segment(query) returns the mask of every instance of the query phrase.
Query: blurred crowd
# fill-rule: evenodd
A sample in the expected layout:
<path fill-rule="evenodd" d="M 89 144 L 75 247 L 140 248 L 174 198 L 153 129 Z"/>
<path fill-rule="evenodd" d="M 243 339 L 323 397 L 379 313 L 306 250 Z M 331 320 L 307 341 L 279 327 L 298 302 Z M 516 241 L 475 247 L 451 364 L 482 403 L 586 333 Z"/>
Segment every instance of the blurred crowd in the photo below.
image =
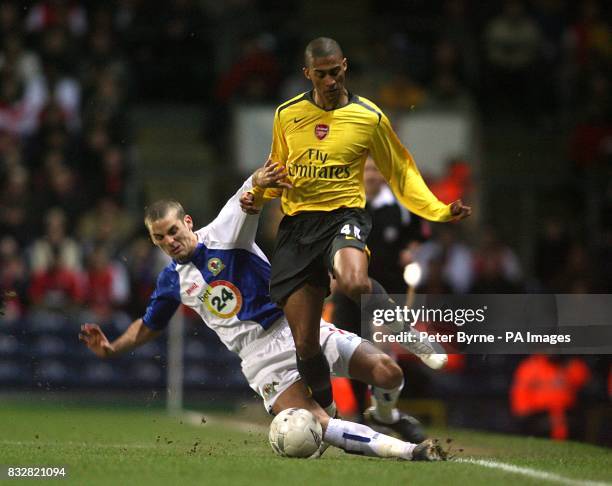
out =
<path fill-rule="evenodd" d="M 203 108 L 203 143 L 222 148 L 231 127 L 230 107 L 235 103 L 277 103 L 309 88 L 301 74 L 302 50 L 307 40 L 299 17 L 317 18 L 318 2 L 247 0 L 212 2 L 190 0 L 36 1 L 3 0 L 0 4 L 0 280 L 2 323 L 27 320 L 50 329 L 77 325 L 85 320 L 124 326 L 143 311 L 164 259 L 148 241 L 139 213 L 147 200 L 135 179 L 135 143 L 130 111 L 134 105 L 164 102 L 187 103 Z M 575 213 L 542 221 L 533 251 L 535 266 L 529 270 L 491 224 L 463 233 L 454 227 L 412 226 L 405 241 L 393 238 L 392 273 L 399 275 L 406 261 L 418 260 L 425 270 L 419 292 L 609 292 L 612 287 L 612 41 L 611 6 L 599 0 L 545 0 L 490 2 L 446 0 L 431 2 L 361 2 L 362 25 L 369 25 L 360 42 L 345 47 L 350 64 L 348 88 L 377 102 L 392 118 L 396 113 L 419 109 L 453 109 L 474 112 L 484 120 L 500 120 L 567 133 L 569 142 L 563 164 L 573 175 L 567 194 Z M 461 197 L 470 202 L 475 182 L 468 162 L 455 158 L 442 178 L 429 181 L 434 192 L 446 202 Z M 353 27 L 329 17 L 322 34 L 354 39 Z M 390 290 L 403 292 L 401 279 Z M 607 369 L 596 371 L 605 382 Z"/>
<path fill-rule="evenodd" d="M 132 183 L 133 140 L 129 114 L 133 66 L 124 55 L 127 25 L 119 22 L 120 13 L 101 3 L 90 5 L 60 0 L 36 2 L 2 2 L 0 6 L 0 184 L 0 287 L 5 295 L 4 319 L 17 319 L 29 311 L 50 313 L 62 321 L 80 310 L 90 312 L 92 319 L 107 321 L 118 311 L 141 312 L 144 298 L 155 282 L 149 261 L 152 253 L 128 205 L 139 191 Z"/>

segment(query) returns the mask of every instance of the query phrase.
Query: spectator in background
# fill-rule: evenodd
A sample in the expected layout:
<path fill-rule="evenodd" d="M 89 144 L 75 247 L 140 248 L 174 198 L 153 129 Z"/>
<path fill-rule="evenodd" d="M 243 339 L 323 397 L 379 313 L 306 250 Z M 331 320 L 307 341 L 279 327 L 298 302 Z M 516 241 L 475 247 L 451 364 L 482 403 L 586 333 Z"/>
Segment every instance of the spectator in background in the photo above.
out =
<path fill-rule="evenodd" d="M 33 307 L 33 315 L 32 320 L 35 326 L 40 326 L 46 328 L 58 329 L 68 324 L 71 318 L 75 318 L 80 313 L 85 295 L 85 283 L 82 273 L 64 264 L 63 249 L 58 246 L 51 246 L 48 253 L 46 266 L 32 271 L 29 293 L 29 297 Z"/>
<path fill-rule="evenodd" d="M 541 52 L 541 34 L 537 24 L 527 13 L 522 0 L 505 0 L 501 14 L 488 22 L 485 28 L 484 43 L 485 47 L 488 72 L 488 104 L 482 108 L 489 108 L 490 113 L 493 106 L 497 114 L 502 108 L 507 112 L 528 117 L 537 112 L 539 92 L 539 80 L 536 74 Z"/>
<path fill-rule="evenodd" d="M 87 258 L 85 274 L 85 284 L 86 292 L 84 301 L 87 311 L 84 318 L 88 320 L 93 319 L 103 324 L 114 323 L 118 328 L 127 327 L 131 321 L 127 315 L 122 311 L 122 307 L 129 298 L 129 279 L 125 267 L 119 262 L 110 259 L 109 250 L 102 244 L 95 246 Z"/>
<path fill-rule="evenodd" d="M 572 433 L 571 420 L 568 415 L 572 408 L 576 406 L 578 393 L 590 380 L 590 372 L 584 361 L 578 358 L 551 356 L 536 354 L 526 358 L 520 363 L 515 372 L 510 393 L 510 402 L 513 415 L 519 420 L 521 431 L 527 435 L 546 436 L 556 440 L 565 440 L 569 438 L 577 438 Z"/>
<path fill-rule="evenodd" d="M 479 76 L 479 68 L 478 43 L 474 34 L 476 27 L 473 22 L 474 16 L 469 10 L 465 0 L 445 0 L 443 8 L 443 15 L 437 32 L 438 38 L 453 45 L 456 49 L 460 50 L 458 59 L 460 63 L 459 70 L 459 78 L 463 80 L 470 89 L 476 88 Z"/>
<path fill-rule="evenodd" d="M 13 66 L 17 75 L 26 84 L 42 76 L 42 66 L 38 54 L 24 47 L 23 38 L 17 32 L 12 32 L 6 36 L 3 42 L 0 43 L 4 47 L 0 53 L 0 70 L 6 65 Z"/>
<path fill-rule="evenodd" d="M 80 245 L 66 233 L 66 215 L 60 208 L 52 208 L 45 214 L 45 232 L 44 236 L 35 240 L 29 250 L 29 265 L 32 272 L 45 272 L 53 263 L 58 268 L 76 272 L 80 272 L 82 258 Z"/>
<path fill-rule="evenodd" d="M 602 16 L 600 4 L 597 0 L 583 0 L 580 4 L 580 18 L 565 31 L 565 45 L 571 64 L 577 67 L 579 72 L 600 63 L 608 63 L 612 61 L 612 34 L 610 30 L 610 25 Z"/>
<path fill-rule="evenodd" d="M 426 107 L 433 108 L 469 110 L 474 110 L 474 105 L 472 100 L 464 85 L 464 79 L 465 75 L 462 72 L 461 55 L 456 45 L 446 40 L 441 40 L 434 46 L 434 57 L 433 70 L 429 93 L 426 104 Z"/>
<path fill-rule="evenodd" d="M 33 169 L 39 168 L 49 152 L 57 152 L 61 153 L 66 164 L 76 168 L 79 154 L 80 136 L 79 123 L 73 125 L 71 130 L 68 129 L 66 114 L 61 106 L 54 99 L 49 99 L 40 114 L 39 119 L 40 124 L 38 129 L 36 135 L 28 140 L 25 147 L 27 153 L 29 166 Z"/>
<path fill-rule="evenodd" d="M 215 82 L 214 95 L 209 111 L 209 117 L 205 122 L 205 130 L 207 138 L 214 144 L 220 153 L 226 153 L 227 138 L 230 128 L 230 114 L 229 107 L 235 102 L 257 103 L 275 101 L 281 81 L 281 72 L 279 63 L 275 50 L 275 39 L 269 34 L 247 34 L 241 39 L 239 52 L 231 66 L 220 74 Z"/>
<path fill-rule="evenodd" d="M 566 262 L 570 244 L 570 240 L 568 235 L 566 226 L 560 218 L 550 218 L 545 221 L 541 229 L 541 233 L 538 237 L 534 259 L 536 266 L 536 275 L 540 283 L 545 290 L 553 290 L 554 280 L 562 269 L 562 265 Z"/>
<path fill-rule="evenodd" d="M 0 317 L 5 323 L 16 321 L 26 314 L 29 301 L 28 296 L 28 277 L 27 268 L 23 257 L 20 252 L 20 245 L 15 239 L 9 236 L 4 236 L 0 241 L 0 308 Z"/>
<path fill-rule="evenodd" d="M 54 78 L 60 79 L 74 74 L 77 66 L 78 51 L 76 49 L 76 43 L 72 42 L 74 40 L 66 30 L 60 27 L 52 27 L 42 32 L 39 43 L 39 49 L 43 68 L 46 73 L 51 73 Z"/>
<path fill-rule="evenodd" d="M 14 64 L 5 63 L 0 70 L 0 130 L 4 130 L 15 136 L 26 137 L 31 135 L 37 130 L 39 122 L 38 117 L 45 103 L 45 96 L 44 85 L 39 78 L 27 80 L 21 78 Z"/>
<path fill-rule="evenodd" d="M 0 180 L 3 181 L 8 171 L 23 164 L 23 157 L 22 153 L 23 149 L 20 139 L 8 131 L 0 129 Z"/>
<path fill-rule="evenodd" d="M 105 150 L 102 162 L 102 178 L 100 186 L 102 190 L 101 194 L 113 199 L 117 204 L 121 206 L 125 203 L 128 187 L 128 168 L 126 164 L 126 159 L 124 151 L 117 146 L 111 146 Z"/>
<path fill-rule="evenodd" d="M 452 289 L 452 293 L 465 294 L 471 289 L 474 279 L 474 260 L 473 251 L 463 242 L 458 237 L 457 229 L 452 227 L 435 228 L 440 232 L 434 231 L 434 237 L 430 240 L 423 243 L 415 253 L 414 258 L 421 266 L 423 272 L 420 287 L 429 287 L 430 267 L 432 261 L 438 274 L 441 265 L 442 277 L 441 281 Z M 440 276 L 436 274 L 436 280 L 440 282 Z"/>
<path fill-rule="evenodd" d="M 442 201 L 451 201 L 460 198 L 469 198 L 471 192 L 473 188 L 471 176 L 471 171 L 469 163 L 461 158 L 451 158 L 448 163 L 446 173 L 440 178 L 431 182 L 430 187 L 433 193 Z"/>
<path fill-rule="evenodd" d="M 102 245 L 110 252 L 111 256 L 117 255 L 119 251 L 132 235 L 135 226 L 133 220 L 127 212 L 118 204 L 116 200 L 108 196 L 102 196 L 96 203 L 95 207 L 84 214 L 81 218 L 78 224 L 78 236 L 86 252 L 91 251 L 98 246 Z"/>
<path fill-rule="evenodd" d="M 474 264 L 475 270 L 475 279 L 471 289 L 472 293 L 509 293 L 521 291 L 522 271 L 518 257 L 513 250 L 502 242 L 492 227 L 488 227 L 483 230 L 480 240 L 480 248 L 475 254 Z"/>
<path fill-rule="evenodd" d="M 10 167 L 5 178 L 0 195 L 0 235 L 13 237 L 19 244 L 22 248 L 30 242 L 33 236 L 32 231 L 34 224 L 34 203 L 31 196 L 28 171 L 21 165 Z"/>
<path fill-rule="evenodd" d="M 67 29 L 73 36 L 78 37 L 82 36 L 87 30 L 88 25 L 86 12 L 83 6 L 78 2 L 70 0 L 47 0 L 36 3 L 30 10 L 25 20 L 25 27 L 28 32 L 36 33 L 56 27 Z"/>
<path fill-rule="evenodd" d="M 82 190 L 82 186 L 79 180 L 78 173 L 66 163 L 66 159 L 60 151 L 52 151 L 47 154 L 44 169 L 36 181 L 40 192 L 38 199 L 38 206 L 44 210 L 45 208 L 54 207 L 61 209 L 68 219 L 75 221 L 85 208 L 87 204 L 87 199 L 88 195 Z"/>
<path fill-rule="evenodd" d="M 45 79 L 45 103 L 59 108 L 64 126 L 71 132 L 75 132 L 79 130 L 81 125 L 81 119 L 80 115 L 81 105 L 81 90 L 79 81 L 75 78 L 61 71 L 55 66 L 51 64 L 44 65 Z"/>
<path fill-rule="evenodd" d="M 100 175 L 104 153 L 113 141 L 107 128 L 104 123 L 95 123 L 89 125 L 83 134 L 82 139 L 82 158 L 88 162 L 83 168 L 85 178 L 96 185 Z M 95 186 L 91 188 L 93 193 Z"/>
<path fill-rule="evenodd" d="M 221 75 L 217 82 L 215 91 L 217 100 L 221 103 L 226 103 L 237 100 L 246 101 L 272 101 L 276 99 L 276 95 L 280 80 L 280 68 L 275 51 L 275 39 L 269 34 L 260 33 L 255 35 L 247 35 L 241 40 L 240 53 L 229 70 Z"/>
<path fill-rule="evenodd" d="M 20 21 L 21 21 L 18 7 L 17 6 L 17 2 L 13 1 L 4 1 L 0 3 L 0 45 L 6 45 L 7 39 L 11 36 L 20 31 L 22 27 Z"/>
<path fill-rule="evenodd" d="M 427 92 L 411 75 L 407 69 L 403 68 L 396 68 L 387 82 L 382 83 L 379 89 L 377 97 L 378 102 L 385 108 L 392 110 L 411 110 L 423 104 L 427 98 Z"/>
<path fill-rule="evenodd" d="M 568 251 L 566 259 L 561 264 L 560 271 L 552 281 L 552 287 L 556 292 L 563 293 L 588 293 L 596 290 L 596 280 L 597 270 L 594 266 L 588 250 L 584 244 L 577 242 L 573 242 Z"/>
<path fill-rule="evenodd" d="M 129 135 L 129 126 L 126 114 L 127 110 L 124 87 L 120 83 L 115 73 L 111 69 L 107 69 L 100 73 L 95 89 L 85 102 L 83 113 L 83 118 L 85 126 L 90 127 L 103 127 L 108 133 L 113 141 L 117 142 L 128 139 Z"/>
<path fill-rule="evenodd" d="M 90 99 L 95 93 L 99 78 L 106 74 L 110 75 L 117 81 L 118 85 L 124 87 L 129 84 L 129 78 L 130 78 L 128 66 L 116 42 L 115 36 L 110 27 L 103 28 L 99 27 L 88 36 L 88 44 L 89 48 L 87 54 L 82 60 L 79 70 L 82 84 L 84 98 Z"/>

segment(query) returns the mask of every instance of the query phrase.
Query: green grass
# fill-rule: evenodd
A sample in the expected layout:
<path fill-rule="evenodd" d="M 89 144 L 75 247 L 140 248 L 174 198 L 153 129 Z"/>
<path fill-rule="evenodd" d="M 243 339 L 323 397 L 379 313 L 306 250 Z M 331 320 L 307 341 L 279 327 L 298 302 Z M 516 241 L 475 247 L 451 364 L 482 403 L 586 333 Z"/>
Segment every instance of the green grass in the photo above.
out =
<path fill-rule="evenodd" d="M 151 409 L 83 407 L 73 405 L 8 402 L 0 405 L 0 464 L 29 466 L 42 465 L 67 465 L 69 477 L 59 484 L 186 485 L 190 484 L 275 485 L 291 486 L 321 484 L 328 485 L 465 484 L 542 484 L 541 480 L 464 463 L 413 463 L 352 456 L 330 448 L 322 459 L 310 461 L 279 458 L 272 453 L 263 428 L 254 426 L 251 431 L 242 431 L 232 426 L 231 417 L 217 418 L 198 426 Z M 610 450 L 577 443 L 556 443 L 544 440 L 454 430 L 444 432 L 443 436 L 452 436 L 457 447 L 465 447 L 462 457 L 485 458 L 557 474 L 578 480 L 592 480 L 612 482 L 612 456 Z M 12 480 L 7 483 L 18 484 L 24 481 Z"/>

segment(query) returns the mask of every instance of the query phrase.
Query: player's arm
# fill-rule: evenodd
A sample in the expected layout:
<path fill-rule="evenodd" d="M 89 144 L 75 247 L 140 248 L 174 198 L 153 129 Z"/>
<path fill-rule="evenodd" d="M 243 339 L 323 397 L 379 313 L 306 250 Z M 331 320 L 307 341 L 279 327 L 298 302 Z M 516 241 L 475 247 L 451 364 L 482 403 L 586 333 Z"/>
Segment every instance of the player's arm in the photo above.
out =
<path fill-rule="evenodd" d="M 403 145 L 393 130 L 387 117 L 383 114 L 380 121 L 373 134 L 370 146 L 370 152 L 377 166 L 389 184 L 400 203 L 414 213 L 428 220 L 440 222 L 461 219 L 471 215 L 471 208 L 464 205 L 460 199 L 447 205 L 437 199 L 427 186 L 421 175 L 411 154 Z"/>
<path fill-rule="evenodd" d="M 255 239 L 259 217 L 253 216 L 259 213 L 259 209 L 255 208 L 252 191 L 256 188 L 266 188 L 278 190 L 279 194 L 273 197 L 278 197 L 284 188 L 288 188 L 292 186 L 287 182 L 285 168 L 268 160 L 265 165 L 248 178 L 233 196 L 227 202 L 213 221 L 201 230 L 205 241 L 243 246 L 251 244 Z"/>
<path fill-rule="evenodd" d="M 287 178 L 286 168 L 278 163 L 268 159 L 264 166 L 256 170 L 252 177 L 253 189 L 243 193 L 240 197 L 240 205 L 243 211 L 249 214 L 259 214 L 261 203 L 266 203 L 267 201 L 281 196 L 284 188 L 289 189 L 292 187 Z M 257 189 L 265 191 L 260 195 L 259 206 L 256 204 L 256 197 L 254 193 Z"/>
<path fill-rule="evenodd" d="M 141 345 L 154 339 L 160 335 L 162 331 L 155 331 L 144 325 L 142 318 L 139 318 L 132 323 L 122 335 L 112 342 L 110 342 L 98 324 L 86 323 L 81 326 L 81 331 L 79 334 L 79 340 L 83 341 L 91 351 L 101 358 L 106 358 L 127 352 Z"/>
<path fill-rule="evenodd" d="M 252 180 L 254 176 L 250 176 L 242 185 L 234 195 L 230 198 L 219 212 L 216 218 L 197 233 L 202 233 L 204 240 L 207 245 L 214 243 L 230 243 L 234 244 L 240 241 L 244 242 L 254 240 L 257 229 L 258 218 L 250 215 L 255 213 L 251 213 L 243 212 L 240 208 L 240 199 L 242 195 L 253 188 Z"/>
<path fill-rule="evenodd" d="M 272 134 L 272 141 L 270 155 L 265 165 L 255 173 L 260 173 L 272 164 L 276 163 L 278 169 L 285 169 L 285 164 L 289 154 L 287 143 L 282 128 L 282 123 L 278 109 L 274 118 Z M 268 201 L 281 196 L 283 190 L 291 188 L 290 182 L 287 178 L 285 173 L 285 178 L 278 181 L 287 185 L 279 184 L 266 185 L 254 184 L 253 191 L 248 191 L 253 194 L 254 207 L 259 208 Z"/>

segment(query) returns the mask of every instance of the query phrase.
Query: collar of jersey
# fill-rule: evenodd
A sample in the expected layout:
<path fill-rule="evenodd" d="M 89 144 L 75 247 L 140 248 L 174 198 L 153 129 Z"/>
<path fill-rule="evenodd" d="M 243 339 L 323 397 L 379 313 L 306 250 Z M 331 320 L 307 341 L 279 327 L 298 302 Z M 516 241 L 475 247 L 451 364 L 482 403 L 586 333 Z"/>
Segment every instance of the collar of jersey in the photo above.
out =
<path fill-rule="evenodd" d="M 321 110 L 327 112 L 338 110 L 346 107 L 357 100 L 357 96 L 352 94 L 351 92 L 347 90 L 348 96 L 348 100 L 347 104 L 340 107 L 327 110 L 319 106 L 315 103 L 313 93 L 314 95 L 314 89 L 305 93 L 305 99 L 311 103 L 316 107 Z"/>
<path fill-rule="evenodd" d="M 193 261 L 200 253 L 200 252 L 204 251 L 205 246 L 202 242 L 198 242 L 194 251 L 190 257 L 182 261 L 172 259 L 178 265 L 182 265 L 187 264 Z"/>

